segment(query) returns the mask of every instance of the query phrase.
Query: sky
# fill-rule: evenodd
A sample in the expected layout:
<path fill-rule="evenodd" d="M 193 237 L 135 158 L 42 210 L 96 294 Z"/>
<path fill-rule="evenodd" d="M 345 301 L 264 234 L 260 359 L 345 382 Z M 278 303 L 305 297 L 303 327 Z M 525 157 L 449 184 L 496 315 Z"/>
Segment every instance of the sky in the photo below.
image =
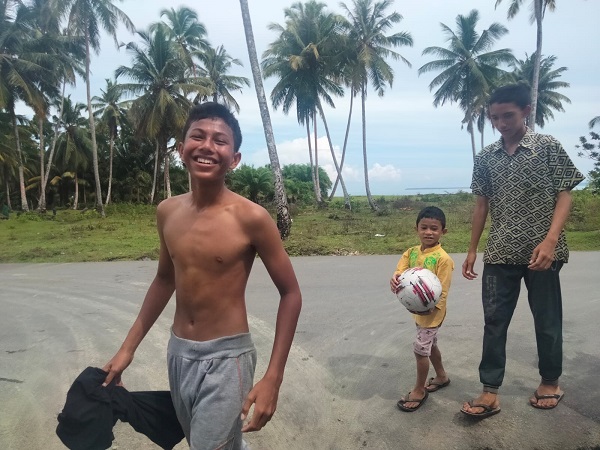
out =
<path fill-rule="evenodd" d="M 414 40 L 413 47 L 400 47 L 395 49 L 411 63 L 412 68 L 399 61 L 389 60 L 394 72 L 394 82 L 382 98 L 370 90 L 366 104 L 368 164 L 370 187 L 373 195 L 405 195 L 419 193 L 469 191 L 472 163 L 470 136 L 461 126 L 462 113 L 455 104 L 433 108 L 433 94 L 428 87 L 436 72 L 418 75 L 417 69 L 433 58 L 420 55 L 427 46 L 447 46 L 439 23 L 444 23 L 454 30 L 457 14 L 467 15 L 474 7 L 481 13 L 477 29 L 480 33 L 494 22 L 502 23 L 509 31 L 493 48 L 510 48 L 519 60 L 535 51 L 535 26 L 529 23 L 530 1 L 525 1 L 521 11 L 515 18 L 508 20 L 505 13 L 511 0 L 505 0 L 495 9 L 495 0 L 450 1 L 442 0 L 395 0 L 388 12 L 397 11 L 404 17 L 389 33 L 408 31 Z M 559 0 L 555 12 L 547 12 L 543 25 L 543 55 L 557 56 L 555 67 L 568 67 L 561 80 L 570 83 L 570 87 L 559 91 L 571 99 L 572 104 L 564 104 L 565 113 L 555 112 L 555 119 L 536 131 L 553 135 L 560 141 L 579 169 L 586 175 L 594 167 L 591 160 L 577 156 L 579 137 L 589 133 L 588 122 L 600 113 L 600 26 L 600 0 Z M 175 2 L 164 0 L 126 0 L 113 2 L 126 13 L 140 31 L 159 19 L 160 9 L 185 5 L 197 11 L 200 21 L 207 27 L 209 43 L 214 47 L 222 44 L 231 56 L 240 60 L 244 66 L 232 69 L 232 74 L 252 79 L 238 0 Z M 233 94 L 242 108 L 238 116 L 243 134 L 242 162 L 257 167 L 268 164 L 269 160 L 253 82 L 251 87 Z M 281 165 L 309 162 L 305 127 L 298 125 L 294 107 L 287 116 L 273 109 L 269 103 L 276 143 Z M 278 35 L 267 28 L 269 23 L 284 23 L 284 8 L 291 6 L 293 1 L 248 0 L 259 61 L 262 54 Z M 360 102 L 355 102 L 343 176 L 350 195 L 365 195 L 361 134 Z M 118 51 L 112 39 L 104 35 L 100 54 L 92 57 L 91 95 L 98 95 L 118 66 L 131 64 L 131 56 L 124 50 Z M 325 112 L 339 162 L 349 108 L 350 95 L 340 98 L 335 98 L 335 108 L 326 108 Z M 333 180 L 335 171 L 323 126 L 319 125 L 319 162 Z M 71 93 L 74 100 L 85 102 L 85 85 L 81 79 Z M 117 34 L 118 42 L 140 41 L 121 26 Z M 488 127 L 484 133 L 486 146 L 498 139 L 499 134 Z M 340 13 L 339 1 L 325 0 L 329 11 Z M 268 98 L 275 83 L 275 79 L 266 79 L 263 84 Z M 480 138 L 477 134 L 478 151 Z"/>

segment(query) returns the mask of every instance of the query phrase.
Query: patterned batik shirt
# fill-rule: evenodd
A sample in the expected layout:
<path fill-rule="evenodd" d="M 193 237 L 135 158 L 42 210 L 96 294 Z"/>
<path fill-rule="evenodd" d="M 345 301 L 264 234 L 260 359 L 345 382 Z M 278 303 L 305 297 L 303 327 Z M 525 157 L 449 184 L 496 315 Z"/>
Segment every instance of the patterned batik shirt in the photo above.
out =
<path fill-rule="evenodd" d="M 583 180 L 584 176 L 576 168 L 560 143 L 551 136 L 534 133 L 528 127 L 513 156 L 504 151 L 503 138 L 485 148 L 475 157 L 471 188 L 474 194 L 487 197 L 489 201 L 491 220 L 491 227 L 484 254 L 484 262 L 492 264 L 529 264 L 533 249 L 542 242 L 550 229 L 558 193 L 573 188 Z M 555 251 L 555 259 L 567 263 L 569 255 L 564 233 L 562 230 Z"/>

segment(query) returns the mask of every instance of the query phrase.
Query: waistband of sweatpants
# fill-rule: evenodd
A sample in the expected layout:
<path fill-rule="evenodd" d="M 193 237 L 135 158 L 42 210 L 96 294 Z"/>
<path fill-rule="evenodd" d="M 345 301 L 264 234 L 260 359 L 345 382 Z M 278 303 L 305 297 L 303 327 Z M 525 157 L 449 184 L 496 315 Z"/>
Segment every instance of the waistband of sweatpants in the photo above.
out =
<path fill-rule="evenodd" d="M 171 329 L 171 336 L 168 345 L 168 354 L 194 360 L 222 358 L 235 358 L 242 354 L 255 350 L 255 347 L 250 333 L 244 333 L 230 336 L 226 336 L 207 341 L 197 341 L 180 338 Z"/>

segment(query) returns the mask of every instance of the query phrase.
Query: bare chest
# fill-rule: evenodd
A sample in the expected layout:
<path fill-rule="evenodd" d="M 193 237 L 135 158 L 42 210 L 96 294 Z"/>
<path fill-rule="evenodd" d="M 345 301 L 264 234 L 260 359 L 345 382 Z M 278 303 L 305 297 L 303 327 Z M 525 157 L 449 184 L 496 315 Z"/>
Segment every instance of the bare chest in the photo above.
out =
<path fill-rule="evenodd" d="M 182 217 L 177 220 L 170 220 L 165 226 L 164 234 L 167 247 L 174 264 L 181 269 L 188 270 L 200 270 L 212 272 L 222 272 L 253 257 L 254 251 L 247 234 L 236 220 L 228 214 L 221 214 L 216 216 Z"/>

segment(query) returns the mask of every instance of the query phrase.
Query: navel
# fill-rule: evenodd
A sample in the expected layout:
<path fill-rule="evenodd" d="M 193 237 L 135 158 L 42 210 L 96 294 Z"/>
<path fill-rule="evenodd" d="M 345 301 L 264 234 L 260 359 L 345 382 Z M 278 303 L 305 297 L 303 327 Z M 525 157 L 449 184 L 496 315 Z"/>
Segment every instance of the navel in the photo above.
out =
<path fill-rule="evenodd" d="M 223 263 L 223 258 L 219 256 L 215 256 L 217 257 L 215 258 L 218 263 Z"/>

